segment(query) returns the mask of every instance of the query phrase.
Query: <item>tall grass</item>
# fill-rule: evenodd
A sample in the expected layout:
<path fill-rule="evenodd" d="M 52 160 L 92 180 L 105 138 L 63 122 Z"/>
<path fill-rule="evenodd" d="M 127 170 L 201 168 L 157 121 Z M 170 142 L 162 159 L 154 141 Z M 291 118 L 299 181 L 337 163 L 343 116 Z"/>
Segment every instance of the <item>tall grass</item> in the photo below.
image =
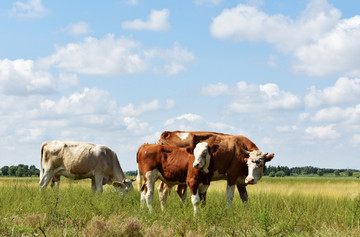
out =
<path fill-rule="evenodd" d="M 166 211 L 162 212 L 157 195 L 154 196 L 154 211 L 151 215 L 146 208 L 139 209 L 140 192 L 136 190 L 125 195 L 118 195 L 111 186 L 106 186 L 102 195 L 93 195 L 90 190 L 90 180 L 70 181 L 62 178 L 59 191 L 49 188 L 40 193 L 38 187 L 38 179 L 31 178 L 23 179 L 0 178 L 0 236 L 40 235 L 45 236 L 197 236 L 359 236 L 360 230 L 360 179 L 349 179 L 291 178 L 263 179 L 259 184 L 248 187 L 249 201 L 248 206 L 244 207 L 238 195 L 235 196 L 232 208 L 227 208 L 225 193 L 226 183 L 222 181 L 212 183 L 208 192 L 206 206 L 202 208 L 197 216 L 193 218 L 193 211 L 189 196 L 184 206 L 181 204 L 175 192 L 170 195 Z"/>

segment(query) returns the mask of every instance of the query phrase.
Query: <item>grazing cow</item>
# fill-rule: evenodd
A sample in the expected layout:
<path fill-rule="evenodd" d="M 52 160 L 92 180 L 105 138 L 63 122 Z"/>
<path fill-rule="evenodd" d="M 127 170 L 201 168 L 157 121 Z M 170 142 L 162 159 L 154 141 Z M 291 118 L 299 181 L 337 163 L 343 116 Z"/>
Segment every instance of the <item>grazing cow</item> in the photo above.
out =
<path fill-rule="evenodd" d="M 212 181 L 216 180 L 227 179 L 227 200 L 229 207 L 231 205 L 234 194 L 235 186 L 236 185 L 242 200 L 245 205 L 248 199 L 246 188 L 246 184 L 256 184 L 262 177 L 265 171 L 265 163 L 271 160 L 274 156 L 274 154 L 267 155 L 268 153 L 261 152 L 255 144 L 246 137 L 238 135 L 238 136 L 219 133 L 207 132 L 191 132 L 177 131 L 171 132 L 167 131 L 162 133 L 158 142 L 159 144 L 170 145 L 181 147 L 194 146 L 199 142 L 206 141 L 210 146 L 215 143 L 219 145 L 218 151 L 213 154 L 214 158 L 214 170 L 215 172 Z M 186 187 L 178 185 L 177 192 L 183 201 L 186 194 Z"/>
<path fill-rule="evenodd" d="M 141 186 L 141 181 L 140 170 L 142 172 L 145 182 L 141 189 L 141 204 L 143 205 L 145 201 L 151 213 L 152 209 L 151 204 L 153 200 L 154 187 L 156 180 L 160 179 L 170 187 L 177 184 L 188 184 L 191 194 L 191 199 L 194 209 L 194 216 L 197 211 L 197 207 L 210 184 L 210 181 L 213 175 L 213 166 L 214 164 L 212 154 L 216 150 L 218 146 L 214 144 L 210 147 L 206 142 L 201 142 L 196 145 L 195 149 L 191 148 L 184 148 L 155 144 L 145 144 L 140 147 L 137 152 L 138 172 L 137 178 L 139 186 Z M 166 200 L 168 193 L 163 193 L 160 196 L 161 208 L 164 209 Z"/>
<path fill-rule="evenodd" d="M 132 184 L 133 180 L 126 179 L 117 157 L 116 153 L 109 148 L 105 146 L 81 142 L 73 142 L 52 141 L 48 142 L 44 142 L 41 147 L 40 172 L 40 188 L 42 189 L 46 187 L 52 179 L 52 186 L 56 183 L 60 182 L 60 177 L 61 175 L 74 180 L 89 178 L 92 179 L 92 190 L 95 191 L 102 192 L 104 184 L 113 184 L 119 192 L 120 189 L 127 191 L 127 190 L 132 189 Z M 43 170 L 43 160 L 45 169 Z"/>

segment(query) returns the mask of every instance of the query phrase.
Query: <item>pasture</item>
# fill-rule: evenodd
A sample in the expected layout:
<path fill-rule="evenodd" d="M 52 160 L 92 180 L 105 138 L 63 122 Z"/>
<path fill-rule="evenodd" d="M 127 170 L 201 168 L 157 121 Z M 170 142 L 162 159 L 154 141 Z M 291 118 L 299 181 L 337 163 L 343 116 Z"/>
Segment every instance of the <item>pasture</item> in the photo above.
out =
<path fill-rule="evenodd" d="M 225 181 L 212 182 L 208 192 L 207 205 L 201 209 L 197 216 L 193 218 L 193 210 L 189 195 L 183 207 L 173 191 L 168 200 L 168 206 L 166 212 L 161 212 L 157 189 L 154 196 L 154 213 L 150 214 L 146 207 L 139 209 L 140 192 L 135 190 L 123 196 L 113 192 L 112 186 L 104 186 L 104 191 L 102 195 L 93 195 L 90 190 L 90 180 L 72 181 L 62 177 L 59 193 L 49 187 L 41 193 L 38 189 L 38 178 L 0 178 L 0 236 L 157 236 L 360 236 L 360 178 L 303 178 L 299 177 L 273 178 L 264 177 L 257 185 L 248 186 L 249 203 L 246 208 L 242 204 L 237 191 L 231 209 L 227 208 L 225 195 L 226 185 Z"/>

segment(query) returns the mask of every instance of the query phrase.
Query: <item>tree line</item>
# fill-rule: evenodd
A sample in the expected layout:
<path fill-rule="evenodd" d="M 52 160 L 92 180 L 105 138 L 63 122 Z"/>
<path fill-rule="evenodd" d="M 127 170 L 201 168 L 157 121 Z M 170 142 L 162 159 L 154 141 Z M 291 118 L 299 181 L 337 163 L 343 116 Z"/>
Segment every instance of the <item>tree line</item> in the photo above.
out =
<path fill-rule="evenodd" d="M 319 168 L 310 166 L 300 167 L 296 167 L 290 168 L 286 166 L 267 166 L 266 170 L 264 175 L 272 177 L 296 176 L 301 175 L 315 175 L 322 176 L 326 174 L 328 175 L 339 176 L 353 176 L 354 172 L 360 172 L 359 170 L 351 169 L 337 169 Z"/>
<path fill-rule="evenodd" d="M 5 176 L 24 177 L 38 177 L 40 174 L 40 170 L 35 167 L 35 165 L 31 165 L 30 168 L 28 165 L 20 164 L 16 166 L 3 166 L 0 170 L 0 176 Z"/>
<path fill-rule="evenodd" d="M 334 176 L 353 176 L 354 172 L 360 172 L 359 170 L 351 169 L 334 169 L 318 168 L 310 166 L 300 167 L 296 167 L 290 168 L 286 166 L 267 166 L 266 170 L 264 175 L 272 177 L 296 176 L 301 175 L 315 175 L 322 176 L 326 174 L 328 175 L 330 174 Z M 16 166 L 3 166 L 0 170 L 0 176 L 26 177 L 39 177 L 41 171 L 34 166 L 36 165 L 27 166 L 29 165 L 20 164 Z M 137 176 L 137 171 L 128 171 L 124 173 L 128 176 Z"/>

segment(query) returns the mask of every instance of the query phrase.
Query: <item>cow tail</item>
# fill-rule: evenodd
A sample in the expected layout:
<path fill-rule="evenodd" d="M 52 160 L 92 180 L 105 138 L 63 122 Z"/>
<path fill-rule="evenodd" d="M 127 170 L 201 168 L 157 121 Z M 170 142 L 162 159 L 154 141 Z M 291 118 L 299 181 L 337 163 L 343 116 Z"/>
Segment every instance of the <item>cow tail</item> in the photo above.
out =
<path fill-rule="evenodd" d="M 138 162 L 138 170 L 136 179 L 138 186 L 138 190 L 141 191 L 142 185 L 142 180 L 140 172 L 142 172 L 140 170 L 140 166 Z"/>
<path fill-rule="evenodd" d="M 42 180 L 44 174 L 43 169 L 43 162 L 44 152 L 44 148 L 46 144 L 47 143 L 43 143 L 41 147 L 41 151 L 40 164 L 40 180 Z"/>
<path fill-rule="evenodd" d="M 142 186 L 142 182 L 140 167 L 139 160 L 138 162 L 139 150 L 137 153 L 137 158 L 138 168 L 136 180 L 138 186 L 138 190 L 141 191 Z"/>

